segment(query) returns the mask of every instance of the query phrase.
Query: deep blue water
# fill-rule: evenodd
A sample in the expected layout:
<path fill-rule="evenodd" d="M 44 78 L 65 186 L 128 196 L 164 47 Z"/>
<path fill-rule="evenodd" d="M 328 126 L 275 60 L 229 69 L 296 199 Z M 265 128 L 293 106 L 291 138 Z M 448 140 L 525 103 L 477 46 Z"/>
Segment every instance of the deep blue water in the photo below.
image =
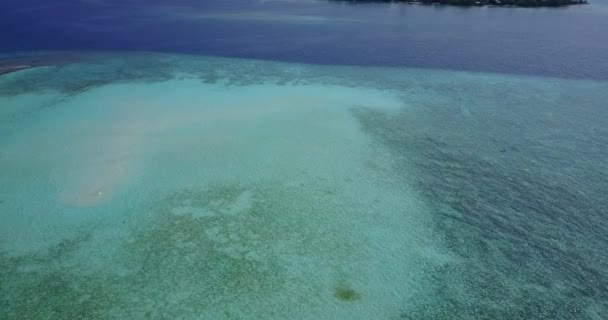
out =
<path fill-rule="evenodd" d="M 323 64 L 402 66 L 552 76 L 570 78 L 608 79 L 608 36 L 608 7 L 596 1 L 589 5 L 564 8 L 467 8 L 397 4 L 365 4 L 353 5 L 306 0 L 284 1 L 127 1 L 105 0 L 73 1 L 30 1 L 4 0 L 0 6 L 1 35 L 0 52 L 42 50 L 126 50 L 153 51 L 246 57 L 274 60 Z"/>

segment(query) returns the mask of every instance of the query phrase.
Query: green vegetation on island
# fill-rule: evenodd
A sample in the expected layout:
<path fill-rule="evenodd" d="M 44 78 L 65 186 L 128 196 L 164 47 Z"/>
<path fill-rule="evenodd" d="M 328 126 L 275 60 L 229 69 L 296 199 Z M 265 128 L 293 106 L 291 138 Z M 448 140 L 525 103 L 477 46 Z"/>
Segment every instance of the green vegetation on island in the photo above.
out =
<path fill-rule="evenodd" d="M 506 6 L 529 7 L 555 7 L 582 4 L 588 4 L 587 0 L 330 0 L 330 1 L 354 3 L 375 2 L 397 2 L 419 4 L 439 4 L 463 6 Z"/>

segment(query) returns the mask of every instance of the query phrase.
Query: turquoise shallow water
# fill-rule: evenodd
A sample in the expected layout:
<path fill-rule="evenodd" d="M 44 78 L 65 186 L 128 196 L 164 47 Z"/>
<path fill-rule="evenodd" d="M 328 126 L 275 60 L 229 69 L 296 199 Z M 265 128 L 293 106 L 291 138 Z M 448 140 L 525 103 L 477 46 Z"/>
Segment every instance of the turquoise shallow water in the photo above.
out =
<path fill-rule="evenodd" d="M 602 252 L 606 244 L 606 160 L 608 82 L 395 68 L 318 66 L 220 58 L 156 54 L 98 55 L 85 62 L 20 71 L 0 77 L 0 254 L 0 309 L 5 319 L 602 319 L 608 312 L 608 261 Z"/>

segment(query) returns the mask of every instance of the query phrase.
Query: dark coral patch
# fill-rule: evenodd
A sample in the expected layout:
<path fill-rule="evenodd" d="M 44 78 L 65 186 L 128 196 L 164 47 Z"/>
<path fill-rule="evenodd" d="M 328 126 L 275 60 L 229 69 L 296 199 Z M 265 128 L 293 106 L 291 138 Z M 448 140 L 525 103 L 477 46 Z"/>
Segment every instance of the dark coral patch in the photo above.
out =
<path fill-rule="evenodd" d="M 345 287 L 339 287 L 335 289 L 335 297 L 341 301 L 345 301 L 349 302 L 359 300 L 361 299 L 361 295 L 358 292 L 347 286 L 343 286 Z"/>

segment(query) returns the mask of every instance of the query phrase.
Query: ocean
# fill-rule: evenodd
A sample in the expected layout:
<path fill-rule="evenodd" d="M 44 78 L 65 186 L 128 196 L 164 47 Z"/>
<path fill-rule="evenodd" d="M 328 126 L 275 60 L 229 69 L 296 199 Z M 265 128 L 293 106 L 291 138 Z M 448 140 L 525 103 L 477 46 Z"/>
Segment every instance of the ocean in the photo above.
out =
<path fill-rule="evenodd" d="M 608 314 L 608 161 L 608 41 L 608 5 L 601 2 L 563 8 L 468 8 L 382 3 L 352 4 L 304 0 L 262 1 L 83 1 L 8 1 L 0 3 L 0 66 L 23 66 L 21 70 L 0 75 L 0 319 L 605 319 Z"/>

